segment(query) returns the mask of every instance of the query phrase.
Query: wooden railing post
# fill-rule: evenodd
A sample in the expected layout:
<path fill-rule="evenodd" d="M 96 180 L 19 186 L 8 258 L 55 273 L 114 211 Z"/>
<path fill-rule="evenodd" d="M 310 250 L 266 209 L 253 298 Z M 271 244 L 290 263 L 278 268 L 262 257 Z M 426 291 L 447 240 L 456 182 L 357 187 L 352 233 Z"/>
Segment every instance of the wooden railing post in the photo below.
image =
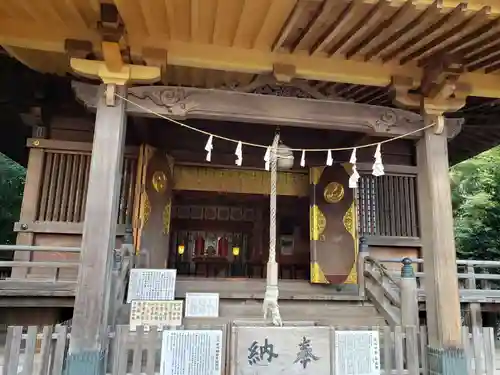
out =
<path fill-rule="evenodd" d="M 365 268 L 365 258 L 369 255 L 369 251 L 367 243 L 365 237 L 361 237 L 359 243 L 359 249 L 357 263 L 358 290 L 359 296 L 365 298 L 365 278 L 364 274 Z"/>
<path fill-rule="evenodd" d="M 469 312 L 471 332 L 477 329 L 482 328 L 483 324 L 482 320 L 481 307 L 480 303 L 469 303 Z M 475 271 L 473 265 L 468 265 L 467 268 L 468 280 L 467 278 L 466 285 L 467 289 L 471 290 L 475 290 L 477 288 L 476 283 Z"/>
<path fill-rule="evenodd" d="M 401 292 L 401 321 L 403 326 L 419 326 L 418 303 L 418 295 L 416 278 L 412 264 L 412 260 L 408 258 L 404 258 L 402 261 L 403 265 L 401 271 L 401 280 L 400 284 Z"/>

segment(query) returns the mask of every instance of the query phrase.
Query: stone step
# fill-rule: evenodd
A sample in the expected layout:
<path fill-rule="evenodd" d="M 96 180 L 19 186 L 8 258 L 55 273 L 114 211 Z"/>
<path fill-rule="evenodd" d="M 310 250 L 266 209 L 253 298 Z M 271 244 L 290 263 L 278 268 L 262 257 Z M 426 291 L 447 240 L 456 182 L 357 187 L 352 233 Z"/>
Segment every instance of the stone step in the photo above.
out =
<path fill-rule="evenodd" d="M 373 305 L 356 303 L 333 301 L 298 301 L 286 300 L 280 302 L 280 313 L 283 321 L 308 321 L 320 324 L 339 326 L 369 326 L 386 325 L 384 318 L 377 312 Z M 262 301 L 257 300 L 221 299 L 219 309 L 220 318 L 226 318 L 228 322 L 234 320 L 259 319 L 263 317 L 262 308 Z M 119 313 L 118 324 L 127 324 L 130 311 L 130 304 L 123 306 Z"/>

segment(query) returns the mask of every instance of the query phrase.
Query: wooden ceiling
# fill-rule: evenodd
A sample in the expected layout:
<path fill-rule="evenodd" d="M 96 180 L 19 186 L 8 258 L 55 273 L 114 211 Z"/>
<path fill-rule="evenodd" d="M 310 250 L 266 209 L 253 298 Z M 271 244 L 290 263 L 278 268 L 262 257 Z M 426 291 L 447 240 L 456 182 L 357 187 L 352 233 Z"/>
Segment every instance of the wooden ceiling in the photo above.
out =
<path fill-rule="evenodd" d="M 161 66 L 163 84 L 186 86 L 233 89 L 252 92 L 252 84 L 274 73 L 279 66 L 292 67 L 293 84 L 308 88 L 313 97 L 337 98 L 376 105 L 391 106 L 393 99 L 391 81 L 394 76 L 412 77 L 418 86 L 426 67 L 445 56 L 459 75 L 459 81 L 472 87 L 466 107 L 452 115 L 467 118 L 464 130 L 450 145 L 450 155 L 454 161 L 459 161 L 497 144 L 500 137 L 500 102 L 495 98 L 500 98 L 500 0 L 440 0 L 185 0 L 0 0 L 0 44 L 7 53 L 36 71 L 64 75 L 71 73 L 68 59 L 72 56 L 103 60 L 101 44 L 105 37 L 102 27 L 117 10 L 116 29 L 120 34 L 119 42 L 123 59 L 130 63 Z"/>
<path fill-rule="evenodd" d="M 37 71 L 64 74 L 69 71 L 68 57 L 75 52 L 68 49 L 68 39 L 88 45 L 88 58 L 101 59 L 102 30 L 97 26 L 103 19 L 103 9 L 117 8 L 122 36 L 120 43 L 124 59 L 137 64 L 161 65 L 164 69 L 163 83 L 199 87 L 219 87 L 223 85 L 246 85 L 257 75 L 271 72 L 277 63 L 293 65 L 297 78 L 314 80 L 386 87 L 393 75 L 409 76 L 417 80 L 422 76 L 422 67 L 437 56 L 451 56 L 463 72 L 459 79 L 473 86 L 472 96 L 500 97 L 500 10 L 500 2 L 496 0 L 442 1 L 418 0 L 215 0 L 104 0 L 104 5 L 98 0 L 55 0 L 35 1 L 1 0 L 0 5 L 0 43 L 9 53 Z"/>

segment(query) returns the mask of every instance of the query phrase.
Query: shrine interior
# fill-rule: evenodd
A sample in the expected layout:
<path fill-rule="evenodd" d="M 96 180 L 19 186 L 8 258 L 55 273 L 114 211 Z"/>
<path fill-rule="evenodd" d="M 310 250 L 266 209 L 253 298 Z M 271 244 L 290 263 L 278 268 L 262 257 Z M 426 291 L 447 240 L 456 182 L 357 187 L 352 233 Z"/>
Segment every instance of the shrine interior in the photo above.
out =
<path fill-rule="evenodd" d="M 176 268 L 179 275 L 202 277 L 218 277 L 265 278 L 269 244 L 269 195 L 231 194 L 211 192 L 179 191 L 174 194 L 172 213 L 172 234 L 169 258 L 169 268 Z M 277 258 L 280 264 L 279 278 L 309 280 L 309 200 L 304 197 L 279 196 L 277 201 L 278 205 L 277 216 Z"/>

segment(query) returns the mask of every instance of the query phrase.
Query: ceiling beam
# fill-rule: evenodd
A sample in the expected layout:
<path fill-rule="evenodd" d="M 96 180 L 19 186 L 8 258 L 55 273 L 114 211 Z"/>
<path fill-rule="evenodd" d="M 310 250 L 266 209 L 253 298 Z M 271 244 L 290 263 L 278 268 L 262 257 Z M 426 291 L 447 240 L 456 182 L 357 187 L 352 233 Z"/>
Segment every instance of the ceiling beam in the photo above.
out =
<path fill-rule="evenodd" d="M 295 67 L 295 78 L 323 81 L 384 87 L 389 85 L 393 76 L 412 77 L 417 88 L 422 78 L 422 69 L 411 64 L 401 65 L 394 63 L 385 63 L 354 61 L 336 57 L 329 58 L 324 55 L 313 56 L 238 48 L 176 41 L 170 41 L 165 38 L 149 38 L 129 35 L 129 47 L 141 50 L 148 48 L 156 48 L 168 51 L 167 64 L 194 68 L 211 69 L 254 74 L 273 73 L 273 69 L 276 64 L 290 65 Z M 96 50 L 101 50 L 101 39 L 97 32 L 90 31 L 82 32 L 41 28 L 31 25 L 21 28 L 9 21 L 0 21 L 0 45 L 53 52 L 65 53 L 65 39 L 86 40 L 93 44 Z M 470 95 L 495 98 L 500 98 L 500 75 L 473 73 L 461 74 L 457 83 L 463 83 L 471 87 Z"/>

